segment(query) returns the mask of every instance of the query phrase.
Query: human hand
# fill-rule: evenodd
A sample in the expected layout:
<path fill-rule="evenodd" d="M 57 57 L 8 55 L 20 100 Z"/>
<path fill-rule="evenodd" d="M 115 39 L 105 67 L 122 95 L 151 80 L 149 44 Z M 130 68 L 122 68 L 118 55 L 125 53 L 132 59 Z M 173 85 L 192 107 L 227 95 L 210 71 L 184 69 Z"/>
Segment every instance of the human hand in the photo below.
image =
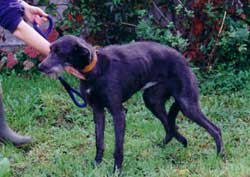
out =
<path fill-rule="evenodd" d="M 47 14 L 41 9 L 37 7 L 30 5 L 27 3 L 23 1 L 21 3 L 23 6 L 25 10 L 24 11 L 25 20 L 26 20 L 31 23 L 35 22 L 39 25 L 40 25 L 48 20 L 47 19 L 48 14 Z"/>

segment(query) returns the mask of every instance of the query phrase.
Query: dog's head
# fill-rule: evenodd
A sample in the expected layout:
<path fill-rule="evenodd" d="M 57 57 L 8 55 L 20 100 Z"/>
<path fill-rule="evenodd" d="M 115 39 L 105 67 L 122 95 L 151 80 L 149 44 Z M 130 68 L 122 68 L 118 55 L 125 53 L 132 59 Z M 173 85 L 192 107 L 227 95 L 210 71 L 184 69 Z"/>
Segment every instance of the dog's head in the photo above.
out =
<path fill-rule="evenodd" d="M 92 46 L 83 40 L 74 36 L 70 35 L 66 35 L 52 43 L 50 47 L 50 52 L 48 56 L 39 66 L 39 70 L 44 73 L 49 75 L 54 78 L 56 78 L 63 72 L 65 68 L 70 67 L 80 72 L 87 66 L 90 64 L 94 54 L 94 50 Z"/>

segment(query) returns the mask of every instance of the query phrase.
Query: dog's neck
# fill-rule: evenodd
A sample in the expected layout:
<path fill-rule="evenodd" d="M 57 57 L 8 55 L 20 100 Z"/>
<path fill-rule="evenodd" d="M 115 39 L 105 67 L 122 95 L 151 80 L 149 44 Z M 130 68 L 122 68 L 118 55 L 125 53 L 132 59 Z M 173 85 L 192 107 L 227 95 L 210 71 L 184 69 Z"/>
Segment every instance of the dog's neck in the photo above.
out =
<path fill-rule="evenodd" d="M 95 48 L 93 51 L 93 54 L 91 62 L 80 71 L 82 72 L 80 72 L 76 69 L 74 67 L 68 66 L 65 67 L 65 70 L 69 73 L 73 75 L 82 80 L 86 80 L 86 78 L 85 74 L 87 74 L 92 71 L 95 67 L 97 63 L 97 54 Z"/>

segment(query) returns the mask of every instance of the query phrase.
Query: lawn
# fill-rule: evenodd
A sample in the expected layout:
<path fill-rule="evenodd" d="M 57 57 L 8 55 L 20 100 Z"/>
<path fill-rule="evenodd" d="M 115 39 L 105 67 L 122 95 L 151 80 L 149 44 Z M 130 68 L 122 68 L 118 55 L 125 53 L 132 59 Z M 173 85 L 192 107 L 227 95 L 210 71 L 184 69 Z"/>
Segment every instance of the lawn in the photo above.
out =
<path fill-rule="evenodd" d="M 22 148 L 17 148 L 10 144 L 0 146 L 0 176 L 49 177 L 91 177 L 112 176 L 113 161 L 114 134 L 111 116 L 107 113 L 106 119 L 105 142 L 106 148 L 103 163 L 95 169 L 92 165 L 95 154 L 95 144 L 94 123 L 92 119 L 92 114 L 89 108 L 81 109 L 74 106 L 59 82 L 40 75 L 23 74 L 19 76 L 15 74 L 0 76 L 3 81 L 4 101 L 9 123 L 13 129 L 23 134 L 31 135 L 34 140 L 32 144 Z M 145 107 L 142 101 L 141 92 L 135 95 L 124 105 L 128 108 L 124 151 L 124 166 L 121 176 L 137 177 L 194 176 L 208 177 L 213 176 L 250 176 L 250 137 L 250 106 L 249 101 L 250 83 L 246 82 L 246 87 L 237 92 L 228 92 L 217 94 L 207 94 L 204 85 L 201 97 L 201 103 L 204 113 L 216 124 L 222 129 L 226 155 L 226 162 L 216 156 L 215 143 L 206 131 L 179 114 L 177 122 L 180 132 L 188 138 L 188 147 L 185 148 L 175 140 L 164 147 L 162 143 L 165 133 L 160 121 L 153 116 Z M 66 77 L 74 86 L 78 85 L 74 77 Z M 169 108 L 169 103 L 165 106 Z"/>

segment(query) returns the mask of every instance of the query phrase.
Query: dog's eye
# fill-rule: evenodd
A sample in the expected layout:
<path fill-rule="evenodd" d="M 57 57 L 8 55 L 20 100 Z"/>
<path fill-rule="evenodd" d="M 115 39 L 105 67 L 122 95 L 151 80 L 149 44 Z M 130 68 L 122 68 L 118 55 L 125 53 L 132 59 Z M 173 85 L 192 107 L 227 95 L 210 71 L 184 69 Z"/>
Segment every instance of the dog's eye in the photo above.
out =
<path fill-rule="evenodd" d="M 57 47 L 55 47 L 54 50 L 54 52 L 58 54 L 59 52 L 60 54 L 60 49 Z"/>
<path fill-rule="evenodd" d="M 88 55 L 89 52 L 88 49 L 85 48 L 78 45 L 79 46 L 76 46 L 73 48 L 74 52 L 79 53 L 81 53 L 83 55 Z"/>
<path fill-rule="evenodd" d="M 81 47 L 81 49 L 80 47 L 78 51 L 83 55 L 88 55 L 89 54 L 89 50 L 85 48 Z"/>
<path fill-rule="evenodd" d="M 51 46 L 50 49 L 52 52 L 57 54 L 61 52 L 60 51 L 59 47 L 53 46 Z"/>
<path fill-rule="evenodd" d="M 89 50 L 85 48 L 82 48 L 81 52 L 85 55 L 88 55 L 89 54 Z"/>

